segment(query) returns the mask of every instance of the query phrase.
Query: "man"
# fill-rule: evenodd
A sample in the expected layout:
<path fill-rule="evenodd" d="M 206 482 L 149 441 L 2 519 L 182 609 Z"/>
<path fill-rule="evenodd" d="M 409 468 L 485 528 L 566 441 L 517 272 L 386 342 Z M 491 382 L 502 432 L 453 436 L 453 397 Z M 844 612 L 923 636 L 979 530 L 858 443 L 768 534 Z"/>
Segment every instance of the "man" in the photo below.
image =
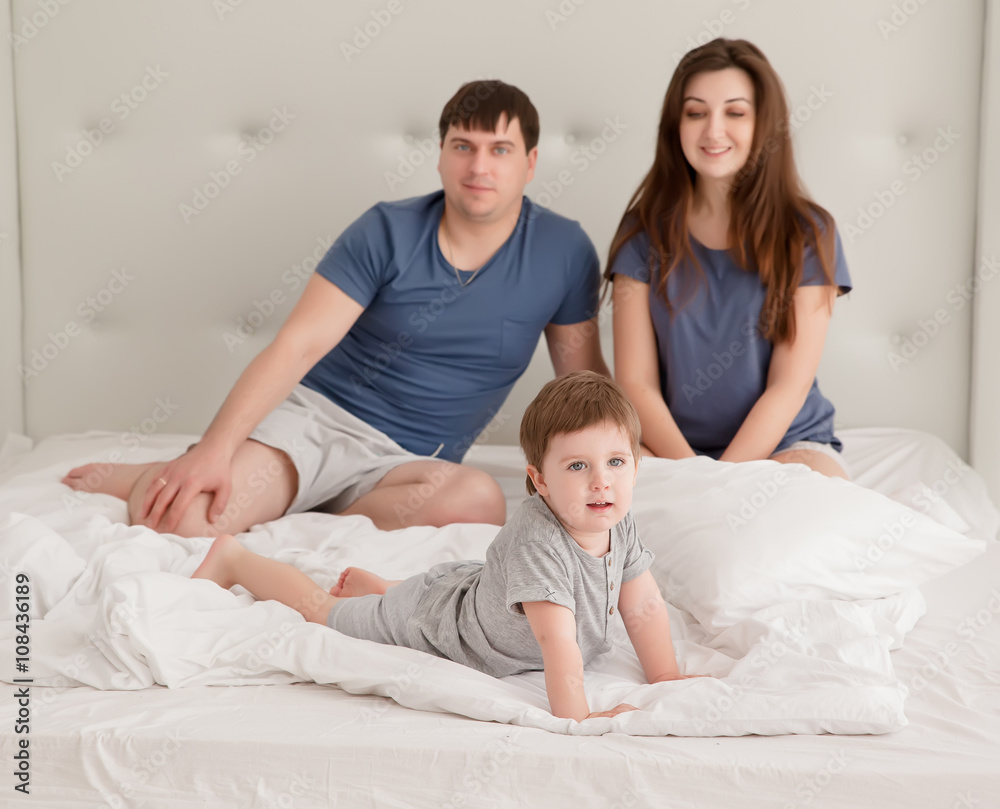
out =
<path fill-rule="evenodd" d="M 342 514 L 363 514 L 385 531 L 413 524 L 443 525 L 452 522 L 504 523 L 506 502 L 497 483 L 483 471 L 459 465 L 463 455 L 524 371 L 543 331 L 557 375 L 587 369 L 607 374 L 595 324 L 600 267 L 595 249 L 578 224 L 534 205 L 522 192 L 535 173 L 539 127 L 537 113 L 524 92 L 496 80 L 464 84 L 445 107 L 440 120 L 442 191 L 424 197 L 377 205 L 348 227 L 326 255 L 273 342 L 247 366 L 200 442 L 169 464 L 119 465 L 95 486 L 86 482 L 95 465 L 72 469 L 63 482 L 76 489 L 107 492 L 128 500 L 131 522 L 190 537 L 236 533 L 283 515 L 319 507 Z"/>

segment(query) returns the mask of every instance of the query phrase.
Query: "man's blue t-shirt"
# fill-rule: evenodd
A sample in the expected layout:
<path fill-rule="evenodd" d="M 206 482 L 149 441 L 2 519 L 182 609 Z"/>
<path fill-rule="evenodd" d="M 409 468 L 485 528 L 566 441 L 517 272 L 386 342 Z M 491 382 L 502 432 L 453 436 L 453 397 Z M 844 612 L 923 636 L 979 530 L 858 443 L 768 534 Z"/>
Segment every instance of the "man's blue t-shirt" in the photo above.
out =
<path fill-rule="evenodd" d="M 513 234 L 477 273 L 463 272 L 461 284 L 438 246 L 437 231 L 445 204 L 442 190 L 427 196 L 375 205 L 344 231 L 315 270 L 366 309 L 341 342 L 311 369 L 301 382 L 332 400 L 412 452 L 458 462 L 498 410 L 531 359 L 543 329 L 550 323 L 565 325 L 589 320 L 597 314 L 600 277 L 597 253 L 579 224 L 524 199 Z"/>
<path fill-rule="evenodd" d="M 672 316 L 658 290 L 660 267 L 649 270 L 649 238 L 641 233 L 630 240 L 618 254 L 612 272 L 649 284 L 649 300 L 659 355 L 661 387 L 664 399 L 682 434 L 696 452 L 716 458 L 722 454 L 765 389 L 773 344 L 761 336 L 759 321 L 766 290 L 757 274 L 740 268 L 728 250 L 709 249 L 691 237 L 692 247 L 702 272 L 685 260 L 670 276 L 666 289 L 675 309 Z M 840 451 L 842 443 L 833 435 L 834 407 L 820 392 L 815 378 L 805 402 L 775 451 L 779 451 L 800 440 L 828 443 Z M 827 283 L 814 248 L 805 248 L 801 286 L 823 285 Z M 837 232 L 834 280 L 841 294 L 850 291 L 852 285 Z"/>

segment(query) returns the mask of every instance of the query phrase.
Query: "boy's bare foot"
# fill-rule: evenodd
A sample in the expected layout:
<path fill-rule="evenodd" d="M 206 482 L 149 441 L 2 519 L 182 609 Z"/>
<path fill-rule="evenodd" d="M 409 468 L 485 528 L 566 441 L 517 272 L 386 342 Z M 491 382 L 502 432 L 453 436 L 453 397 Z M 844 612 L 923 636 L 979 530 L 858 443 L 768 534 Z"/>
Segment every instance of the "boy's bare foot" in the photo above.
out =
<path fill-rule="evenodd" d="M 368 571 L 353 567 L 348 567 L 341 574 L 337 584 L 330 589 L 330 594 L 336 597 L 353 597 L 374 594 L 384 594 L 389 587 L 399 582 L 395 581 L 388 581 Z"/>
<path fill-rule="evenodd" d="M 97 462 L 88 464 L 71 469 L 60 482 L 77 491 L 108 494 L 126 501 L 137 479 L 155 463 L 139 464 L 118 464 Z"/>
<path fill-rule="evenodd" d="M 232 534 L 222 534 L 213 543 L 201 565 L 195 570 L 191 577 L 211 580 L 225 589 L 230 589 L 235 583 L 231 574 L 232 558 L 244 549 Z"/>

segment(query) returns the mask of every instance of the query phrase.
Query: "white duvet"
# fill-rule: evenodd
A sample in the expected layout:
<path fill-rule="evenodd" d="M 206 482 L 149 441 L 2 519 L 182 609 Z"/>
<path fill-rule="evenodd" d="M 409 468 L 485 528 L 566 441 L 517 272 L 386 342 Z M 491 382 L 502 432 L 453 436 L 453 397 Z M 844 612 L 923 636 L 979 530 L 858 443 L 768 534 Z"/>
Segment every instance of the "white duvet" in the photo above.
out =
<path fill-rule="evenodd" d="M 898 647 L 925 609 L 922 596 L 913 587 L 886 597 L 855 601 L 827 598 L 782 599 L 716 632 L 707 631 L 685 611 L 671 609 L 675 647 L 682 671 L 713 676 L 649 686 L 621 626 L 615 648 L 587 668 L 586 689 L 592 711 L 627 702 L 642 710 L 578 723 L 550 715 L 540 671 L 497 680 L 457 664 L 414 651 L 352 639 L 321 626 L 308 624 L 293 610 L 275 602 L 257 602 L 247 593 L 188 578 L 206 552 L 209 540 L 174 538 L 124 524 L 124 503 L 106 496 L 72 497 L 56 481 L 69 465 L 62 460 L 14 477 L 0 488 L 0 670 L 5 678 L 31 676 L 34 686 L 87 686 L 107 690 L 316 681 L 359 694 L 380 694 L 408 707 L 581 735 L 608 733 L 702 736 L 803 733 L 884 733 L 904 727 L 906 689 L 895 677 L 889 651 Z M 366 518 L 305 514 L 283 518 L 240 537 L 251 550 L 294 564 L 328 587 L 346 565 L 361 565 L 388 577 L 408 576 L 440 561 L 482 558 L 497 528 L 481 524 L 380 532 Z M 692 499 L 704 493 L 707 479 L 681 461 L 651 466 L 640 474 L 633 510 L 657 514 L 666 489 L 674 503 L 686 492 Z M 17 573 L 27 573 L 31 586 L 30 672 L 15 675 L 14 585 Z M 639 527 L 655 550 L 670 528 L 647 518 Z M 517 454 L 512 451 L 511 480 L 519 481 Z"/>

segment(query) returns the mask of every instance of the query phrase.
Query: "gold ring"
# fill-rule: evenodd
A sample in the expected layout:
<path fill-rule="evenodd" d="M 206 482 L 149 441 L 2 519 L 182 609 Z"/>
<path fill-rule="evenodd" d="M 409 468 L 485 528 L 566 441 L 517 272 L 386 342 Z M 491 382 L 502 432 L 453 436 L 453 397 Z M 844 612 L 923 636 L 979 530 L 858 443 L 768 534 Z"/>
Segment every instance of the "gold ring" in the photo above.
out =
<path fill-rule="evenodd" d="M 160 482 L 164 487 L 167 485 L 167 481 L 161 477 L 162 478 L 158 478 L 158 482 Z"/>

